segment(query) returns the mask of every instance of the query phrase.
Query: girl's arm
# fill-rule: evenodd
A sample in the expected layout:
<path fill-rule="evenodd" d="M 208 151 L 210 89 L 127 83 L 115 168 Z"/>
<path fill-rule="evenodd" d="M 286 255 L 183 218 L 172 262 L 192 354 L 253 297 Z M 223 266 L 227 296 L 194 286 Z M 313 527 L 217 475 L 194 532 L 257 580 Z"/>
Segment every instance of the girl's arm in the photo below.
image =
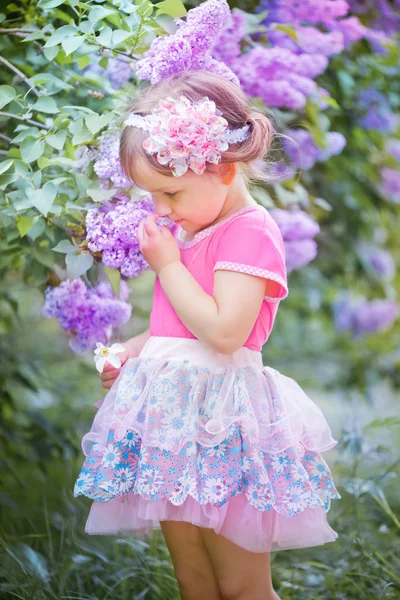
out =
<path fill-rule="evenodd" d="M 144 332 L 129 339 L 124 343 L 132 352 L 133 355 L 135 352 L 139 353 L 147 341 L 150 337 L 150 328 Z"/>
<path fill-rule="evenodd" d="M 175 261 L 162 268 L 158 275 L 161 284 L 168 298 L 179 317 L 189 330 L 203 343 L 210 346 L 219 353 L 229 354 L 240 348 L 246 341 L 249 336 L 259 314 L 263 301 L 264 295 L 273 296 L 277 293 L 276 283 L 268 279 L 268 289 L 266 290 L 267 279 L 247 274 L 230 271 L 218 270 L 214 272 L 214 296 L 208 295 L 183 264 L 179 261 Z"/>

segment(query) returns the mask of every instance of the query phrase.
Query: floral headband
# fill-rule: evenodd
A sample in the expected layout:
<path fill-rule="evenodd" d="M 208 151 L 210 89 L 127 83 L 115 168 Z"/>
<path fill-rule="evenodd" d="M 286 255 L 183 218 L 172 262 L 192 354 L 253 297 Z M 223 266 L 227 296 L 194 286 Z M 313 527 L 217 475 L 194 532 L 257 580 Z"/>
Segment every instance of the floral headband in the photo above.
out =
<path fill-rule="evenodd" d="M 192 103 L 187 97 L 181 96 L 177 99 L 169 97 L 159 100 L 159 107 L 154 109 L 149 115 L 145 116 L 134 113 L 125 121 L 125 125 L 137 127 L 149 133 L 149 137 L 144 140 L 142 146 L 148 154 L 157 154 L 157 159 L 160 164 L 170 166 L 174 176 L 181 176 L 190 168 L 196 173 L 200 175 L 204 172 L 207 162 L 215 164 L 219 163 L 221 159 L 221 153 L 227 150 L 230 143 L 235 143 L 243 141 L 248 138 L 250 125 L 246 125 L 240 129 L 229 130 L 227 121 L 216 107 L 215 103 L 206 96 L 200 101 Z"/>

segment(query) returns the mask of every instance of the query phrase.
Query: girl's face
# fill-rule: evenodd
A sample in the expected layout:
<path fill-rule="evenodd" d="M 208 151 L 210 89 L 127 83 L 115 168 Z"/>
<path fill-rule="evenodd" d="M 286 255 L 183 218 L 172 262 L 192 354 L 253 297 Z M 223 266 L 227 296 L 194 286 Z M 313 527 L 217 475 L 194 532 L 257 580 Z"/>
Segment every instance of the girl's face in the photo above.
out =
<path fill-rule="evenodd" d="M 184 175 L 179 177 L 164 175 L 151 168 L 145 161 L 141 160 L 135 166 L 135 182 L 141 188 L 151 193 L 157 213 L 161 216 L 167 216 L 172 220 L 177 222 L 186 231 L 194 234 L 215 221 L 221 211 L 229 191 L 229 186 L 223 182 L 220 172 L 220 165 L 207 165 L 207 169 L 203 175 L 198 175 L 189 169 Z"/>

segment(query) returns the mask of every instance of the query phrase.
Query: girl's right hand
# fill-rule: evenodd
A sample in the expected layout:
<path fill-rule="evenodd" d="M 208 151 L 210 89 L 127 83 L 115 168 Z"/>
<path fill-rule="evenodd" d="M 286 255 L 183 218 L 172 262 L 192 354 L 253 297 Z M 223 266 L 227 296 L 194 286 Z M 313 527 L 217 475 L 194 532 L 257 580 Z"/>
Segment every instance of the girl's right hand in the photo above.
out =
<path fill-rule="evenodd" d="M 137 342 L 136 344 L 134 339 L 127 342 L 120 344 L 127 350 L 117 355 L 121 358 L 121 366 L 118 368 L 113 367 L 110 363 L 106 362 L 102 373 L 99 373 L 99 376 L 102 381 L 102 387 L 109 390 L 119 375 L 122 367 L 129 358 L 133 358 L 138 356 L 141 350 L 141 348 Z"/>

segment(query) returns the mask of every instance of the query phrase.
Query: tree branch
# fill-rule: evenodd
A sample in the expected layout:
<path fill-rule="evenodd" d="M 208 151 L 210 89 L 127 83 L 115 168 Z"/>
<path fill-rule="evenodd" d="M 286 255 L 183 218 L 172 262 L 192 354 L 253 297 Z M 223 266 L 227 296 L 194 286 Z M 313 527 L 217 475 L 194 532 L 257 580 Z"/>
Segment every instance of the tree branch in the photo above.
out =
<path fill-rule="evenodd" d="M 19 28 L 0 28 L 0 33 L 6 33 L 4 34 L 13 33 L 19 32 L 28 34 L 33 33 L 35 33 L 41 30 L 35 30 Z"/>
<path fill-rule="evenodd" d="M 31 120 L 19 115 L 15 115 L 7 112 L 1 112 L 0 110 L 0 116 L 3 116 L 19 120 L 48 130 L 51 128 L 37 121 Z"/>
<path fill-rule="evenodd" d="M 37 97 L 41 96 L 40 92 L 33 86 L 30 84 L 28 79 L 23 72 L 22 72 L 13 65 L 3 57 L 0 54 L 0 62 L 7 66 L 10 69 L 15 73 L 30 87 Z"/>

